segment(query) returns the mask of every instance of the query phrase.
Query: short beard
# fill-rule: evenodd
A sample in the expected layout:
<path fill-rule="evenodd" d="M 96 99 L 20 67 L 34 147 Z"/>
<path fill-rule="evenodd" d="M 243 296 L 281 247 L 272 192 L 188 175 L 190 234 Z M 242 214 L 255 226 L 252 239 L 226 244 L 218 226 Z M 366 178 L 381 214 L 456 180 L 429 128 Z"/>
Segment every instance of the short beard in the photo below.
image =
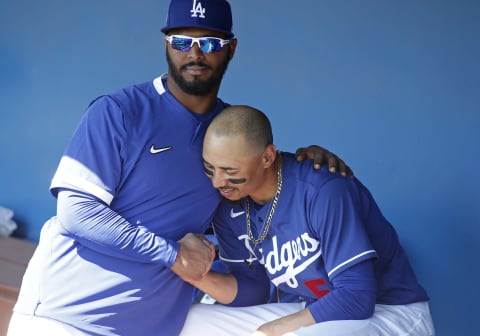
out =
<path fill-rule="evenodd" d="M 166 48 L 166 57 L 169 68 L 169 73 L 172 77 L 175 83 L 179 86 L 181 90 L 187 94 L 197 96 L 203 96 L 207 95 L 213 91 L 218 89 L 219 86 L 227 69 L 230 60 L 227 52 L 224 60 L 210 78 L 204 81 L 196 79 L 189 82 L 181 75 L 181 71 L 190 66 L 200 66 L 210 68 L 209 66 L 201 62 L 191 62 L 182 66 L 178 69 L 177 69 L 170 56 Z"/>

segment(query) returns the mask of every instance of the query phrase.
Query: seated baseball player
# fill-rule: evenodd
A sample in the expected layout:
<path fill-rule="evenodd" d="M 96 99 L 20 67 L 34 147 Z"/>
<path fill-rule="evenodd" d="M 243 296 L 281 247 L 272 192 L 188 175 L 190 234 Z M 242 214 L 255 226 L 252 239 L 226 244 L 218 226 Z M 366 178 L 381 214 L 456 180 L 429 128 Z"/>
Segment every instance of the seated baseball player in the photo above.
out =
<path fill-rule="evenodd" d="M 311 164 L 298 162 L 293 156 L 278 152 L 274 146 L 270 122 L 262 112 L 247 106 L 231 106 L 218 115 L 210 125 L 205 136 L 203 150 L 204 168 L 213 185 L 224 198 L 216 213 L 213 225 L 218 242 L 220 259 L 226 264 L 229 273 L 221 273 L 210 270 L 202 280 L 190 282 L 221 304 L 195 304 L 190 310 L 182 335 L 240 335 L 370 335 L 434 335 L 434 328 L 428 305 L 429 297 L 417 280 L 393 226 L 384 217 L 368 190 L 358 179 L 329 173 L 326 166 L 319 171 L 311 170 Z M 298 296 L 301 300 L 296 303 L 266 303 L 269 297 L 269 282 L 282 291 Z"/>

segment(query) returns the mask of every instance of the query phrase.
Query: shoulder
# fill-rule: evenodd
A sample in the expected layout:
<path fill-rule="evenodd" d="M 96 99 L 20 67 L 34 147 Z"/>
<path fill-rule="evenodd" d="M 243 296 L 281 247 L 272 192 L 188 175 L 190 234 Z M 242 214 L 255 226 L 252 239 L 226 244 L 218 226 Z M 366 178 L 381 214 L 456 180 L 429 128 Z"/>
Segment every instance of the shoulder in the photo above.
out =
<path fill-rule="evenodd" d="M 125 122 L 130 122 L 134 119 L 143 114 L 151 114 L 153 111 L 161 109 L 162 99 L 155 99 L 160 96 L 152 81 L 149 81 L 132 85 L 98 96 L 88 105 L 87 112 L 92 113 L 107 115 L 113 118 L 120 118 Z"/>
<path fill-rule="evenodd" d="M 143 105 L 147 104 L 160 95 L 152 80 L 141 83 L 125 87 L 116 91 L 110 93 L 104 96 L 105 98 L 114 100 L 120 105 L 127 107 L 133 108 L 139 105 Z"/>
<path fill-rule="evenodd" d="M 288 188 L 294 188 L 295 193 L 302 192 L 309 196 L 317 199 L 319 196 L 322 200 L 331 199 L 360 198 L 369 194 L 368 189 L 366 189 L 358 179 L 350 177 L 345 177 L 338 173 L 330 173 L 327 165 L 323 165 L 320 170 L 314 170 L 312 160 L 306 160 L 302 162 L 298 162 L 293 154 L 289 153 L 282 153 L 283 163 L 283 176 L 286 183 L 291 186 Z"/>
<path fill-rule="evenodd" d="M 349 178 L 344 177 L 338 173 L 330 173 L 326 164 L 323 165 L 320 170 L 313 169 L 313 160 L 305 160 L 301 162 L 297 161 L 293 153 L 282 153 L 282 158 L 283 162 L 282 166 L 284 178 L 294 181 L 294 183 L 313 187 L 316 189 L 323 187 L 329 183 L 337 181 L 341 183 L 347 180 Z"/>

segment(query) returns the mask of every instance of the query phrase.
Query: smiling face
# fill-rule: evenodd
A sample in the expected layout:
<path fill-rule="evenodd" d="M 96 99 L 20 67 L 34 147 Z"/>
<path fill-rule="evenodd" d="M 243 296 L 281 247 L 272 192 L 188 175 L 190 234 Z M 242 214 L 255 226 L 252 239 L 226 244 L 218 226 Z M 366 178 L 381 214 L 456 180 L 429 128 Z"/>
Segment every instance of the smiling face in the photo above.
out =
<path fill-rule="evenodd" d="M 230 200 L 238 200 L 248 196 L 258 203 L 262 204 L 268 202 L 276 192 L 276 173 L 274 165 L 276 157 L 276 147 L 272 144 L 273 138 L 270 124 L 267 117 L 261 112 L 248 106 L 230 106 L 221 112 L 212 122 L 206 132 L 203 145 L 203 162 L 206 175 L 211 179 L 213 185 L 220 193 L 224 197 Z"/>
<path fill-rule="evenodd" d="M 166 41 L 166 56 L 169 68 L 169 75 L 180 90 L 187 94 L 197 96 L 201 96 L 218 92 L 221 81 L 230 61 L 233 57 L 237 40 L 233 39 L 218 51 L 209 53 L 203 53 L 196 42 L 189 51 L 178 50 L 172 47 L 171 43 Z M 169 31 L 169 35 L 181 35 L 193 37 L 214 37 L 225 38 L 225 35 L 211 30 L 187 28 L 189 29 L 177 29 Z"/>
<path fill-rule="evenodd" d="M 272 149 L 268 148 L 263 151 L 250 150 L 242 136 L 226 136 L 207 134 L 204 142 L 203 153 L 204 168 L 207 176 L 211 179 L 213 187 L 217 189 L 222 196 L 230 200 L 238 200 L 250 195 L 253 198 L 260 196 L 266 187 L 266 183 L 268 180 L 270 163 L 269 155 L 271 155 Z"/>

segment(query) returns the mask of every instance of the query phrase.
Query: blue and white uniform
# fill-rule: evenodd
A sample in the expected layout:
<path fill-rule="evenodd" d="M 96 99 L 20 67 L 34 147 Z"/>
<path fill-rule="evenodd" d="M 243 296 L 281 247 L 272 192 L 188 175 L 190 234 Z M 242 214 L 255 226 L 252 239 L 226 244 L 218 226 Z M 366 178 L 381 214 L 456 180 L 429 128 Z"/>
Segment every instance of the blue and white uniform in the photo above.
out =
<path fill-rule="evenodd" d="M 77 195 L 84 195 L 94 203 L 108 208 L 111 212 L 103 218 L 82 219 L 82 224 L 66 224 L 59 218 L 54 217 L 44 225 L 37 250 L 25 275 L 15 312 L 49 318 L 74 327 L 89 335 L 140 335 L 144 336 L 175 335 L 180 331 L 191 302 L 193 287 L 178 278 L 170 269 L 175 260 L 178 247 L 177 241 L 189 232 L 203 232 L 210 224 L 220 198 L 203 171 L 201 152 L 205 130 L 214 116 L 228 105 L 218 99 L 215 108 L 206 115 L 194 114 L 181 105 L 168 90 L 164 76 L 149 82 L 129 87 L 109 95 L 101 96 L 91 103 L 67 147 L 52 181 L 51 190 L 54 195 L 64 189 L 73 198 Z"/>
<path fill-rule="evenodd" d="M 285 292 L 295 294 L 304 299 L 317 323 L 332 320 L 346 320 L 361 319 L 347 308 L 334 310 L 340 306 L 331 300 L 347 300 L 344 294 L 338 296 L 335 282 L 352 269 L 358 269 L 361 275 L 364 271 L 360 268 L 373 263 L 374 270 L 373 281 L 366 281 L 367 287 L 360 281 L 356 283 L 356 275 L 345 281 L 352 290 L 357 286 L 363 291 L 373 293 L 372 309 L 375 304 L 400 305 L 429 301 L 427 294 L 417 281 L 394 229 L 381 213 L 369 191 L 356 178 L 345 178 L 337 174 L 330 174 L 325 166 L 318 172 L 311 169 L 311 163 L 298 163 L 292 155 L 283 154 L 283 165 L 282 172 L 283 186 L 267 237 L 264 241 L 256 245 L 248 239 L 245 214 L 245 203 L 223 200 L 214 219 L 214 227 L 220 249 L 220 257 L 238 280 L 238 294 L 232 305 L 243 306 L 263 303 L 268 295 L 265 291 L 266 279 Z M 271 206 L 269 203 L 261 206 L 250 200 L 250 214 L 253 236 L 259 237 Z M 245 260 L 253 261 L 254 270 L 250 270 Z"/>

